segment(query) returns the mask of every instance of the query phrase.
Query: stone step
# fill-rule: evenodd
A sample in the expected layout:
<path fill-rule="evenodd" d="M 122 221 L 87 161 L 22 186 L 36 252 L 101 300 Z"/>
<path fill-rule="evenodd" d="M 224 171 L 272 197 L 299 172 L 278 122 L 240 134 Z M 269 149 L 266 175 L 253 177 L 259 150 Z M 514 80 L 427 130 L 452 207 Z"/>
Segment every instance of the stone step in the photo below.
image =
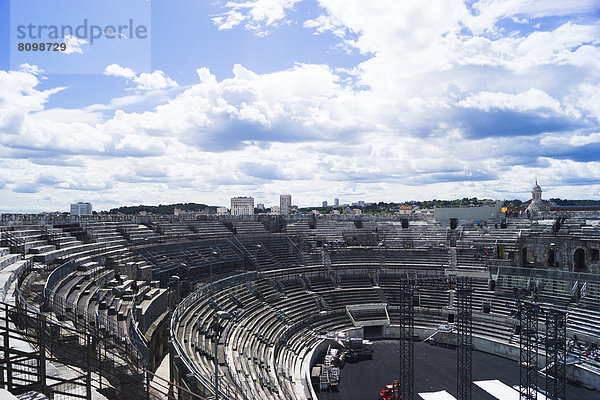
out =
<path fill-rule="evenodd" d="M 55 250 L 55 246 L 53 245 L 41 245 L 43 246 L 33 247 L 29 249 L 29 253 L 34 254 L 41 254 L 50 251 Z"/>
<path fill-rule="evenodd" d="M 24 250 L 26 251 L 32 248 L 33 248 L 45 245 L 47 244 L 47 241 L 43 240 L 32 240 L 25 243 L 24 244 Z"/>
<path fill-rule="evenodd" d="M 25 260 L 19 260 L 2 269 L 0 272 L 0 300 L 4 301 L 1 295 L 8 294 L 9 290 L 9 287 L 14 281 L 19 272 L 24 266 L 28 262 Z"/>
<path fill-rule="evenodd" d="M 156 289 L 151 289 L 149 292 L 144 295 L 144 300 L 150 300 L 155 297 L 159 292 L 160 294 L 160 289 L 158 289 L 154 288 Z"/>
<path fill-rule="evenodd" d="M 42 236 L 39 234 L 35 234 L 37 235 L 29 235 L 17 236 L 20 243 L 25 243 L 42 239 Z"/>
<path fill-rule="evenodd" d="M 79 241 L 75 239 L 76 240 L 65 241 L 67 242 L 61 242 L 60 245 L 61 249 L 64 249 L 72 247 L 83 244 L 83 242 Z"/>
<path fill-rule="evenodd" d="M 100 231 L 102 232 L 95 231 L 94 234 L 97 237 L 119 237 L 120 235 L 120 233 L 114 230 L 110 231 Z"/>
<path fill-rule="evenodd" d="M 37 229 L 33 230 L 26 230 L 10 231 L 12 235 L 18 237 L 33 236 L 37 236 L 41 235 L 41 230 Z"/>
<path fill-rule="evenodd" d="M 99 264 L 98 263 L 94 261 L 91 261 L 80 265 L 77 269 L 81 271 L 89 271 L 99 266 Z"/>
<path fill-rule="evenodd" d="M 102 236 L 96 237 L 96 241 L 99 242 L 111 242 L 113 241 L 122 239 L 122 236 L 120 235 L 113 235 L 109 236 Z"/>
<path fill-rule="evenodd" d="M 60 245 L 63 245 L 69 243 L 76 242 L 77 240 L 77 238 L 72 236 L 64 236 L 57 239 L 57 240 Z"/>
<path fill-rule="evenodd" d="M 136 293 L 138 303 L 145 299 L 147 293 L 154 289 L 149 286 L 145 285 L 140 285 L 140 287 L 137 294 Z"/>
<path fill-rule="evenodd" d="M 20 254 L 9 254 L 1 256 L 0 257 L 0 270 L 1 270 L 16 262 L 20 260 L 21 258 Z"/>

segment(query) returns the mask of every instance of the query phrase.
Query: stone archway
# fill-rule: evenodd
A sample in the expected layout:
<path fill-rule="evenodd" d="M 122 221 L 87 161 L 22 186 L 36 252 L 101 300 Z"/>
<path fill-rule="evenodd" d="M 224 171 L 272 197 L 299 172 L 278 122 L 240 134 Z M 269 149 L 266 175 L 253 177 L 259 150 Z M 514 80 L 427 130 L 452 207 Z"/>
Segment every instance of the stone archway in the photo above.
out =
<path fill-rule="evenodd" d="M 575 250 L 573 258 L 574 266 L 574 271 L 577 272 L 585 272 L 587 271 L 587 267 L 585 263 L 585 250 L 581 248 L 579 248 Z"/>
<path fill-rule="evenodd" d="M 532 249 L 527 247 L 523 247 L 521 251 L 522 263 L 523 266 L 530 266 L 534 265 L 536 261 L 534 253 Z"/>
<path fill-rule="evenodd" d="M 550 248 L 548 251 L 548 266 L 553 267 L 555 266 L 555 253 L 554 249 Z"/>

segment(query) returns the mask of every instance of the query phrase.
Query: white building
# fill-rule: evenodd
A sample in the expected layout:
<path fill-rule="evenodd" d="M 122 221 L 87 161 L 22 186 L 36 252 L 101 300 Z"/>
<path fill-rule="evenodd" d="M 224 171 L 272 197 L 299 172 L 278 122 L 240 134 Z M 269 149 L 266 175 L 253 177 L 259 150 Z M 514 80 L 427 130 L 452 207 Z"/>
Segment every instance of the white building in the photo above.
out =
<path fill-rule="evenodd" d="M 216 210 L 217 215 L 224 215 L 228 214 L 228 211 L 226 207 L 217 207 Z"/>
<path fill-rule="evenodd" d="M 441 208 L 434 205 L 434 217 L 438 220 L 448 221 L 453 218 L 465 221 L 486 221 L 498 218 L 501 214 L 500 210 L 502 206 L 503 202 L 496 200 L 495 204 L 471 207 L 445 207 Z"/>
<path fill-rule="evenodd" d="M 235 197 L 231 199 L 231 215 L 233 216 L 254 215 L 254 198 L 250 197 Z"/>
<path fill-rule="evenodd" d="M 335 207 L 339 207 L 340 203 L 339 198 L 334 198 L 334 205 Z"/>
<path fill-rule="evenodd" d="M 280 206 L 275 205 L 270 207 L 270 214 L 276 215 L 280 215 L 281 214 L 281 210 Z"/>
<path fill-rule="evenodd" d="M 413 213 L 413 209 L 412 206 L 406 205 L 402 206 L 400 206 L 398 207 L 398 211 L 397 213 L 401 215 L 409 215 Z"/>
<path fill-rule="evenodd" d="M 281 215 L 285 215 L 286 216 L 291 214 L 292 204 L 292 199 L 290 194 L 283 194 L 285 195 L 280 195 L 280 211 Z"/>
<path fill-rule="evenodd" d="M 92 215 L 92 204 L 88 202 L 77 202 L 79 203 L 71 204 L 70 207 L 70 214 L 73 216 Z"/>

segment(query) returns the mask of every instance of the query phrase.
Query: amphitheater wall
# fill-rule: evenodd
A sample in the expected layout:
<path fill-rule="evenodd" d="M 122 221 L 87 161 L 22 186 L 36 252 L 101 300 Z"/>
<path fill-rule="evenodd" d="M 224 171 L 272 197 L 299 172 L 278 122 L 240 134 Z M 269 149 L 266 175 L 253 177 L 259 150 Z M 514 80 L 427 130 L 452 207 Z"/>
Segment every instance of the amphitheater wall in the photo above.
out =
<path fill-rule="evenodd" d="M 204 387 L 194 375 L 195 374 L 189 372 L 191 369 L 189 365 L 186 365 L 184 361 L 177 355 L 177 351 L 170 344 L 169 358 L 170 356 L 170 375 L 172 382 L 181 387 L 185 390 L 207 397 L 212 395 L 214 399 L 214 394 L 208 388 Z M 175 398 L 184 398 L 183 393 L 180 395 L 176 394 Z"/>
<path fill-rule="evenodd" d="M 140 315 L 136 316 L 139 323 L 140 330 L 145 333 L 154 325 L 164 317 L 168 307 L 169 298 L 168 300 L 169 292 L 164 290 L 148 303 L 144 303 L 147 305 L 142 309 L 137 307 Z"/>
<path fill-rule="evenodd" d="M 587 388 L 595 390 L 600 390 L 600 377 L 595 373 L 584 366 L 580 365 L 572 365 L 567 365 L 566 375 L 567 373 L 567 378 L 579 383 Z"/>
<path fill-rule="evenodd" d="M 399 325 L 388 325 L 384 331 L 386 339 L 400 339 L 400 329 Z M 418 337 L 420 341 L 432 335 L 437 330 L 429 328 L 424 328 L 414 327 L 414 332 Z"/>
<path fill-rule="evenodd" d="M 364 329 L 361 325 L 360 327 L 350 328 L 343 331 L 349 336 L 347 337 L 353 338 L 364 337 Z"/>
<path fill-rule="evenodd" d="M 150 282 L 152 279 L 152 267 L 148 265 L 146 266 L 141 266 L 143 267 L 137 266 L 136 269 L 136 278 L 134 279 L 141 281 Z"/>
<path fill-rule="evenodd" d="M 520 351 L 517 340 L 513 343 L 500 342 L 492 339 L 475 336 L 473 338 L 473 347 L 475 350 L 491 354 L 512 360 L 518 362 L 520 359 Z M 590 389 L 596 390 L 600 390 L 600 376 L 584 366 L 579 364 L 569 364 L 567 367 L 567 379 L 578 383 Z M 434 337 L 438 343 L 449 345 L 456 345 L 456 333 L 451 333 L 437 332 Z M 539 354 L 538 359 L 539 365 L 545 365 L 546 359 L 544 354 Z"/>
<path fill-rule="evenodd" d="M 473 347 L 476 350 L 502 357 L 519 362 L 520 357 L 518 341 L 511 343 L 502 342 L 487 338 L 473 336 Z M 579 364 L 572 364 L 567 366 L 567 378 L 588 388 L 595 390 L 600 390 L 600 375 Z M 434 334 L 434 337 L 437 342 L 447 345 L 456 345 L 456 333 L 438 332 L 434 329 L 415 327 L 414 333 L 422 340 Z M 389 325 L 386 337 L 392 339 L 399 338 L 399 325 Z M 539 361 L 540 365 L 545 365 L 545 355 L 539 353 Z"/>
<path fill-rule="evenodd" d="M 327 349 L 330 344 L 334 344 L 334 341 L 326 339 L 320 341 L 311 351 L 306 358 L 309 362 L 304 362 L 302 370 L 303 372 L 302 382 L 304 386 L 305 391 L 309 391 L 310 395 L 309 399 L 318 399 L 317 395 L 311 383 L 311 368 L 316 364 L 319 359 L 323 357 Z"/>
<path fill-rule="evenodd" d="M 384 325 L 383 330 L 383 335 L 385 339 L 400 339 L 400 329 L 399 325 L 395 325 Z M 436 332 L 436 329 L 415 327 L 414 330 L 415 335 L 421 340 L 422 340 L 430 336 Z M 348 337 L 364 337 L 364 331 L 363 327 L 358 327 L 354 328 L 350 328 L 343 331 L 347 333 Z"/>
<path fill-rule="evenodd" d="M 509 344 L 479 337 L 473 337 L 473 345 L 475 350 L 481 351 L 519 362 L 520 356 L 518 343 L 513 344 Z M 569 364 L 566 371 L 567 379 L 578 383 L 590 389 L 596 390 L 600 390 L 600 376 L 586 367 L 579 364 Z M 539 354 L 538 359 L 539 365 L 546 365 L 545 355 Z"/>
<path fill-rule="evenodd" d="M 548 237 L 530 237 L 526 238 L 521 249 L 521 253 L 526 247 L 528 256 L 528 263 L 523 260 L 523 265 L 529 265 L 542 268 L 556 267 L 557 269 L 574 272 L 581 272 L 600 273 L 600 261 L 597 256 L 600 246 L 596 241 L 584 240 L 572 237 L 550 236 Z M 583 249 L 583 257 L 582 262 L 585 266 L 578 268 L 575 259 L 575 254 L 578 249 Z M 554 263 L 551 266 L 551 252 L 553 252 Z"/>
<path fill-rule="evenodd" d="M 482 337 L 473 336 L 473 346 L 475 350 L 499 356 L 518 362 L 520 358 L 520 353 L 518 342 L 508 343 Z M 567 378 L 590 389 L 596 390 L 600 390 L 600 376 L 587 368 L 579 364 L 572 364 L 567 366 Z M 322 340 L 311 351 L 306 358 L 302 370 L 304 388 L 306 392 L 310 392 L 310 398 L 317 399 L 316 394 L 310 384 L 310 369 L 324 353 L 331 342 L 328 340 Z M 448 345 L 456 345 L 456 333 L 442 332 L 432 328 L 415 327 L 414 332 L 420 341 L 433 335 L 437 342 Z M 400 327 L 397 325 L 388 325 L 384 331 L 386 339 L 398 339 L 400 335 Z M 361 337 L 363 330 L 362 326 L 343 330 L 350 337 Z M 545 365 L 545 355 L 539 354 L 538 359 L 540 365 Z"/>
<path fill-rule="evenodd" d="M 165 311 L 163 314 L 153 320 L 144 335 L 148 345 L 150 357 L 148 368 L 153 371 L 156 369 L 164 356 L 168 351 L 169 329 L 168 311 Z"/>

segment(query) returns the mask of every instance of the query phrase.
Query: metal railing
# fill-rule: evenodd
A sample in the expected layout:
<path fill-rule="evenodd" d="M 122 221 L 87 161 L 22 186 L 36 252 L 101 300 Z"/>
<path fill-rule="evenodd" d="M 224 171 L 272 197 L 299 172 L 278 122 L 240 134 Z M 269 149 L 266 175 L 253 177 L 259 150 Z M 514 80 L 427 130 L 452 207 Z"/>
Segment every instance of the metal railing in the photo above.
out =
<path fill-rule="evenodd" d="M 490 265 L 488 267 L 491 275 L 506 276 L 516 276 L 529 278 L 550 279 L 558 281 L 583 282 L 600 282 L 600 274 L 587 273 L 556 270 L 535 268 L 499 266 L 494 266 Z"/>
<path fill-rule="evenodd" d="M 103 394 L 108 388 L 108 398 L 126 398 L 130 400 L 174 400 L 184 398 L 190 400 L 206 400 L 206 398 L 176 385 L 144 368 L 139 368 L 132 371 L 124 369 L 112 362 L 111 352 L 100 351 L 99 346 L 103 344 L 103 340 L 77 328 L 73 329 L 50 319 L 29 307 L 21 296 L 17 295 L 16 307 L 0 302 L 0 338 L 4 339 L 0 345 L 2 353 L 9 356 L 0 360 L 0 371 L 6 379 L 1 382 L 12 392 L 17 395 L 34 389 L 51 398 L 92 399 L 93 387 Z M 46 372 L 46 361 L 62 364 L 70 373 L 66 376 L 61 373 L 50 378 Z M 23 343 L 28 343 L 27 350 L 23 349 Z M 13 341 L 18 341 L 21 346 L 15 346 Z"/>
<path fill-rule="evenodd" d="M 173 312 L 171 319 L 170 333 L 170 337 L 173 348 L 189 372 L 193 373 L 193 377 L 210 393 L 214 394 L 214 383 L 212 379 L 207 379 L 188 356 L 178 338 L 176 330 L 180 317 L 186 314 L 189 309 L 194 306 L 207 295 L 217 292 L 228 287 L 234 286 L 240 283 L 251 281 L 257 279 L 260 273 L 255 272 L 249 272 L 243 274 L 235 275 L 201 287 L 181 301 Z M 234 399 L 226 387 L 225 390 L 219 389 L 219 397 L 224 400 L 230 400 Z"/>
<path fill-rule="evenodd" d="M 305 255 L 291 238 L 286 234 L 284 236 L 291 245 L 293 250 L 297 253 L 301 260 L 302 264 L 306 265 L 306 257 Z"/>
<path fill-rule="evenodd" d="M 150 351 L 148 347 L 147 343 L 144 337 L 139 330 L 138 325 L 135 318 L 136 312 L 136 308 L 134 303 L 134 307 L 130 315 L 128 324 L 129 330 L 129 336 L 136 347 L 138 351 L 144 360 L 146 366 L 150 365 Z"/>
<path fill-rule="evenodd" d="M 51 272 L 46 281 L 44 289 L 44 293 L 46 297 L 53 291 L 55 286 L 68 275 L 73 273 L 76 269 L 76 265 L 74 260 L 69 260 L 61 265 Z"/>
<path fill-rule="evenodd" d="M 138 367 L 146 367 L 149 359 L 149 352 L 148 348 L 141 339 L 139 335 L 132 337 L 132 333 L 136 333 L 137 326 L 132 332 L 130 322 L 126 325 L 128 329 L 123 329 L 123 327 L 116 318 L 112 318 L 108 315 L 94 314 L 59 295 L 56 289 L 57 284 L 65 278 L 76 271 L 76 264 L 72 259 L 53 271 L 48 278 L 44 290 L 44 298 L 46 306 L 54 312 L 57 317 L 63 317 L 72 321 L 76 326 L 81 325 L 95 336 L 106 338 L 111 341 L 118 347 L 123 347 L 131 362 Z M 97 281 L 98 285 L 103 286 L 110 278 L 110 274 L 106 274 Z M 134 313 L 135 309 L 129 311 Z"/>
<path fill-rule="evenodd" d="M 238 243 L 237 244 L 232 241 L 231 239 L 227 238 L 226 237 L 226 241 L 230 243 L 236 250 L 240 252 L 243 256 L 248 258 L 253 266 L 258 269 L 258 262 L 254 256 L 250 252 L 237 238 L 238 237 L 233 237 L 233 240 Z"/>

